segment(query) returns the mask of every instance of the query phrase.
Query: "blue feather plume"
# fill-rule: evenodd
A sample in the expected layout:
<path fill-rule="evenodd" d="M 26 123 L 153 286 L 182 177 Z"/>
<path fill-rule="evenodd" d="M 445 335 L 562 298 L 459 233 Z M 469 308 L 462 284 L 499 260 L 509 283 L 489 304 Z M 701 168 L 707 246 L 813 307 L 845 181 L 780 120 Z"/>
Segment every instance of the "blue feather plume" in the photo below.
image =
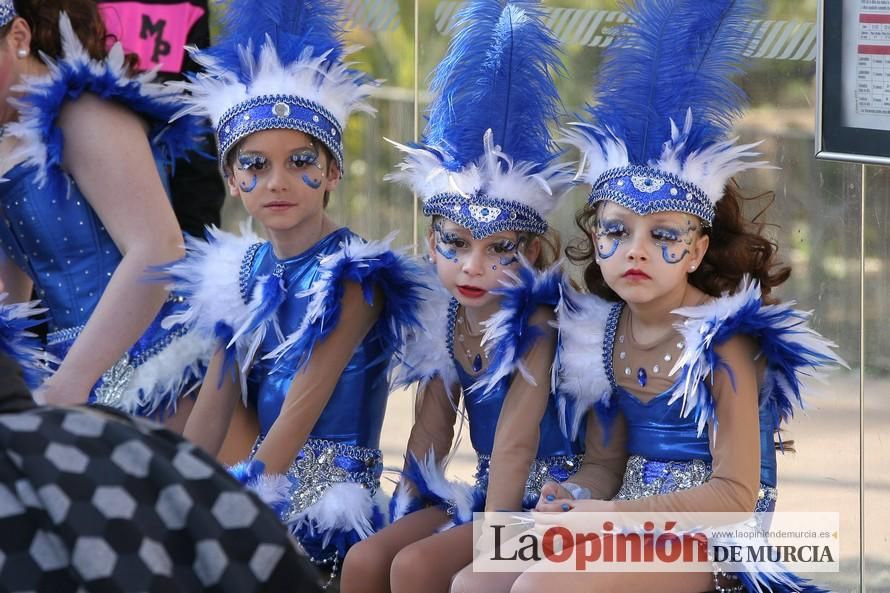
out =
<path fill-rule="evenodd" d="M 751 22 L 762 12 L 762 0 L 652 0 L 637 3 L 630 11 L 630 22 L 622 26 L 613 43 L 606 50 L 595 93 L 598 103 L 588 110 L 600 132 L 613 134 L 625 142 L 631 163 L 644 164 L 660 156 L 665 142 L 671 138 L 671 119 L 681 127 L 690 108 L 695 122 L 685 145 L 686 155 L 726 138 L 746 101 L 745 94 L 731 78 L 740 72 L 744 51 L 748 45 Z"/>
<path fill-rule="evenodd" d="M 740 571 L 730 573 L 739 579 L 747 593 L 832 593 L 831 590 L 813 584 L 810 580 L 789 572 L 781 572 L 777 575 L 766 573 Z"/>
<path fill-rule="evenodd" d="M 430 108 L 424 144 L 446 151 L 453 160 L 444 164 L 450 170 L 458 171 L 484 154 L 483 137 L 486 130 L 492 129 L 494 142 L 513 160 L 537 163 L 536 172 L 544 168 L 555 156 L 548 124 L 555 122 L 560 112 L 560 103 L 552 72 L 563 73 L 557 41 L 544 24 L 543 14 L 537 1 L 472 0 L 457 14 L 456 23 L 464 25 L 453 38 L 447 54 L 433 73 L 430 88 L 436 97 Z"/>
<path fill-rule="evenodd" d="M 47 310 L 39 307 L 36 301 L 22 303 L 2 304 L 7 295 L 3 292 L 0 296 L 0 352 L 18 363 L 27 386 L 32 389 L 37 388 L 49 374 L 49 367 L 45 364 L 51 358 L 44 350 L 39 338 L 29 330 L 45 321 L 37 316 Z"/>
<path fill-rule="evenodd" d="M 242 69 L 242 52 L 248 52 L 248 56 L 256 63 L 267 37 L 271 39 L 282 64 L 288 64 L 297 60 L 307 52 L 309 57 L 318 57 L 329 51 L 328 60 L 332 63 L 340 62 L 343 54 L 342 2 L 337 0 L 232 0 L 228 4 L 222 23 L 223 34 L 219 42 L 200 53 L 215 59 L 227 70 L 240 73 L 241 82 L 248 83 L 251 75 Z"/>

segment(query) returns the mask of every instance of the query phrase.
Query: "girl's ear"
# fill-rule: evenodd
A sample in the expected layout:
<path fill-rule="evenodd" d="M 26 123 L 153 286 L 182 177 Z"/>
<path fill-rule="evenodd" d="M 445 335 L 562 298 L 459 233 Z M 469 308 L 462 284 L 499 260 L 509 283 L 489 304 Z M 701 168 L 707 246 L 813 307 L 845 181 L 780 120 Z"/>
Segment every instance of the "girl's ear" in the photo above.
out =
<path fill-rule="evenodd" d="M 341 170 L 335 159 L 331 159 L 328 163 L 326 177 L 326 192 L 334 191 L 339 184 L 342 177 Z"/>
<path fill-rule="evenodd" d="M 241 195 L 240 189 L 237 184 L 235 180 L 234 172 L 231 167 L 226 166 L 225 171 L 225 181 L 229 191 L 229 194 L 232 196 L 240 199 Z"/>
<path fill-rule="evenodd" d="M 530 264 L 534 266 L 540 256 L 542 248 L 540 237 L 534 235 L 528 243 L 524 254 L 523 254 Z"/>
<path fill-rule="evenodd" d="M 434 264 L 436 263 L 435 235 L 432 226 L 428 229 L 427 239 L 428 257 L 430 262 Z"/>
<path fill-rule="evenodd" d="M 690 272 L 693 271 L 699 267 L 704 258 L 708 248 L 710 239 L 709 235 L 703 234 L 696 238 L 693 244 L 693 258 L 690 264 Z"/>

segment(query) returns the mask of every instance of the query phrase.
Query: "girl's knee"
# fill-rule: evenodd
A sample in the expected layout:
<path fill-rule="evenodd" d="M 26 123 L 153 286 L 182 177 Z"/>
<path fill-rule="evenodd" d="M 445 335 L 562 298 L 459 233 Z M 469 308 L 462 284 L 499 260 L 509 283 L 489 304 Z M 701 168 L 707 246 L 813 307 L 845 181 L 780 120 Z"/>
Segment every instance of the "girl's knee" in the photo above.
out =
<path fill-rule="evenodd" d="M 391 566 L 390 579 L 392 583 L 403 582 L 412 582 L 418 578 L 422 578 L 424 573 L 428 568 L 421 550 L 415 545 L 409 545 L 397 553 L 392 561 Z"/>
<path fill-rule="evenodd" d="M 344 560 L 341 572 L 341 590 L 345 593 L 356 593 L 364 591 L 378 591 L 377 583 L 385 582 L 388 576 L 392 559 L 383 548 L 376 543 L 366 540 L 356 544 L 350 548 Z"/>

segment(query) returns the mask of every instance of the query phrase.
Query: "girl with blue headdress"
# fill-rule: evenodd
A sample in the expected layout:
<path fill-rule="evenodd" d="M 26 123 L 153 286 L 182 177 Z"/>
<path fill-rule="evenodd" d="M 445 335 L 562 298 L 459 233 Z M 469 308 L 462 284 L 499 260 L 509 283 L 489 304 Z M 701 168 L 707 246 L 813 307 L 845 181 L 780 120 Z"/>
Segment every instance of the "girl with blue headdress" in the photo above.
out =
<path fill-rule="evenodd" d="M 561 431 L 555 386 L 550 379 L 557 341 L 552 324 L 562 278 L 554 262 L 545 218 L 572 183 L 568 166 L 555 163 L 557 155 L 547 126 L 554 124 L 560 107 L 553 76 L 561 70 L 558 43 L 544 24 L 540 3 L 527 1 L 473 0 L 458 13 L 455 35 L 446 55 L 435 71 L 430 85 L 434 96 L 422 145 L 398 146 L 407 155 L 392 179 L 407 184 L 424 199 L 424 213 L 432 218 L 427 240 L 431 292 L 420 311 L 425 330 L 413 333 L 398 375 L 399 383 L 419 383 L 419 407 L 407 448 L 406 467 L 391 506 L 391 526 L 349 551 L 340 585 L 344 593 L 395 591 L 445 591 L 453 575 L 472 560 L 472 513 L 486 509 L 520 510 L 534 505 L 544 481 L 569 477 L 579 468 L 580 445 Z M 451 482 L 443 475 L 461 399 L 478 462 L 474 485 Z"/>
<path fill-rule="evenodd" d="M 52 404 L 101 403 L 132 413 L 166 418 L 176 412 L 184 396 L 198 384 L 209 356 L 207 341 L 189 333 L 182 324 L 162 328 L 160 320 L 183 307 L 182 298 L 142 280 L 146 269 L 182 254 L 182 237 L 164 188 L 165 165 L 192 148 L 199 129 L 190 117 L 172 125 L 167 122 L 178 109 L 177 93 L 151 82 L 151 75 L 134 76 L 119 44 L 110 49 L 94 2 L 83 0 L 1 0 L 0 5 L 0 58 L 3 62 L 0 95 L 3 137 L 0 141 L 0 166 L 4 180 L 0 185 L 2 277 L 10 302 L 29 300 L 33 288 L 47 310 L 49 354 L 62 362 L 51 366 L 54 372 L 40 387 L 35 396 Z M 170 423 L 181 426 L 184 422 L 182 413 Z"/>
<path fill-rule="evenodd" d="M 330 193 L 336 189 L 344 169 L 344 128 L 352 111 L 373 111 L 366 99 L 375 83 L 343 62 L 347 54 L 342 42 L 341 7 L 336 1 L 236 0 L 228 4 L 223 36 L 215 46 L 192 53 L 204 70 L 183 85 L 189 92 L 183 112 L 208 116 L 214 124 L 219 148 L 219 163 L 230 189 L 269 237 L 264 241 L 245 228 L 240 236 L 210 229 L 207 241 L 188 241 L 186 258 L 165 267 L 174 287 L 190 297 L 190 309 L 166 323 L 185 323 L 219 344 L 184 434 L 213 454 L 219 453 L 236 406 L 242 401 L 258 415 L 260 434 L 251 454 L 232 471 L 273 505 L 314 561 L 334 572 L 349 546 L 375 532 L 385 521 L 379 504 L 382 463 L 379 443 L 389 386 L 387 373 L 404 340 L 404 332 L 417 325 L 417 307 L 425 292 L 419 267 L 389 248 L 391 239 L 369 242 L 333 221 L 324 210 Z"/>
<path fill-rule="evenodd" d="M 588 420 L 584 469 L 563 484 L 546 484 L 536 509 L 551 512 L 670 512 L 674 516 L 688 512 L 771 512 L 776 505 L 777 472 L 775 434 L 802 401 L 802 378 L 839 363 L 830 343 L 809 327 L 810 315 L 770 296 L 791 272 L 776 261 L 776 247 L 740 211 L 740 191 L 729 181 L 733 175 L 765 163 L 752 160 L 755 145 L 739 145 L 728 135 L 745 97 L 730 77 L 737 72 L 760 8 L 758 1 L 641 0 L 630 8 L 629 20 L 606 51 L 595 105 L 571 139 L 581 149 L 586 165 L 582 174 L 593 190 L 577 221 L 587 237 L 569 254 L 587 266 L 584 276 L 589 295 L 566 290 L 558 321 L 562 348 L 559 372 L 567 397 L 582 408 L 595 410 Z M 558 574 L 529 570 L 519 575 L 464 572 L 456 579 L 451 591 L 526 592 L 554 589 L 563 592 L 601 591 L 730 592 L 817 592 L 822 590 L 777 565 L 746 566 L 739 572 L 715 562 L 713 572 L 579 572 Z"/>

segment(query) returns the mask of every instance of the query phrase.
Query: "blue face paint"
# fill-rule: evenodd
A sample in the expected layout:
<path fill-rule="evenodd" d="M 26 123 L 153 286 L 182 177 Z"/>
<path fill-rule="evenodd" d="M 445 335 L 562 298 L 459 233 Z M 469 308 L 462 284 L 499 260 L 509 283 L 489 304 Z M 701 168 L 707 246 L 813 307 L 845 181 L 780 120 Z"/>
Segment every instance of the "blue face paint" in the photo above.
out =
<path fill-rule="evenodd" d="M 666 262 L 670 264 L 674 264 L 678 263 L 683 260 L 685 256 L 689 254 L 689 251 L 685 249 L 683 251 L 679 256 L 669 251 L 670 247 L 666 244 L 662 244 L 662 254 L 663 258 Z"/>
<path fill-rule="evenodd" d="M 243 181 L 239 183 L 241 190 L 247 193 L 252 192 L 256 187 L 258 183 L 258 179 L 256 175 L 254 175 L 250 183 L 246 185 Z"/>
<path fill-rule="evenodd" d="M 594 244 L 600 259 L 607 259 L 613 256 L 616 252 L 619 246 L 627 235 L 626 229 L 623 223 L 615 221 L 606 221 L 602 222 L 598 221 Z M 607 252 L 605 246 L 608 245 L 609 241 L 613 242 Z"/>
<path fill-rule="evenodd" d="M 491 269 L 494 271 L 498 270 L 496 265 L 492 265 Z"/>
<path fill-rule="evenodd" d="M 501 257 L 498 262 L 503 266 L 508 266 L 518 262 L 519 260 L 517 256 L 513 255 L 508 257 Z"/>
<path fill-rule="evenodd" d="M 303 174 L 302 177 L 303 182 L 308 186 L 313 189 L 317 189 L 321 186 L 322 180 L 314 180 L 307 175 L 308 174 Z"/>
<path fill-rule="evenodd" d="M 437 242 L 435 246 L 436 251 L 441 255 L 447 259 L 455 263 L 457 262 L 456 254 L 457 256 L 456 250 L 444 248 L 441 243 Z"/>

